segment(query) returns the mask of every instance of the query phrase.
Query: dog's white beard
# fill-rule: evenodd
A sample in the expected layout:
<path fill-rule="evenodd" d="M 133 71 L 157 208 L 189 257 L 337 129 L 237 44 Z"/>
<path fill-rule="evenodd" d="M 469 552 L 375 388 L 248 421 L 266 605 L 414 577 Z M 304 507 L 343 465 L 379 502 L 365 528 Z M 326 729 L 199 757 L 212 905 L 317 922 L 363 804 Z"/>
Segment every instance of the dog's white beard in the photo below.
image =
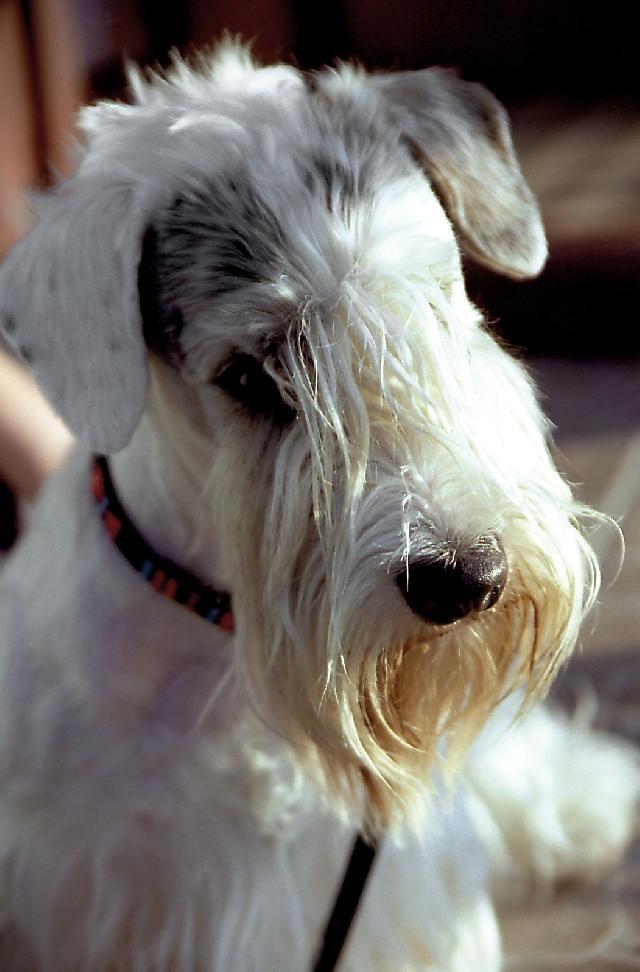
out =
<path fill-rule="evenodd" d="M 239 672 L 262 719 L 288 739 L 308 771 L 319 773 L 338 806 L 359 807 L 363 825 L 375 828 L 403 818 L 417 796 L 424 800 L 424 776 L 435 764 L 453 768 L 501 698 L 521 686 L 525 703 L 543 693 L 575 643 L 585 608 L 591 603 L 598 585 L 597 565 L 575 522 L 582 512 L 549 461 L 539 415 L 525 375 L 491 340 L 492 381 L 496 382 L 496 362 L 505 366 L 504 390 L 526 399 L 514 414 L 496 391 L 497 416 L 483 398 L 484 415 L 468 430 L 457 422 L 456 391 L 467 399 L 480 353 L 467 372 L 456 363 L 457 387 L 448 388 L 445 402 L 436 393 L 461 348 L 435 315 L 398 333 L 389 326 L 372 327 L 382 315 L 359 313 L 352 298 L 347 319 L 328 331 L 321 315 L 310 312 L 288 348 L 289 388 L 302 412 L 294 426 L 279 437 L 272 467 L 244 448 L 233 457 L 227 508 L 237 511 L 235 557 L 244 588 L 235 592 Z M 497 607 L 442 629 L 421 623 L 405 606 L 390 572 L 406 559 L 424 522 L 441 534 L 479 536 L 491 529 L 501 534 L 510 564 L 509 583 Z M 503 454 L 505 436 L 527 436 L 524 448 L 539 471 L 535 479 Z M 251 483 L 240 504 L 238 492 L 242 481 Z M 514 375 L 522 387 L 512 389 Z"/>

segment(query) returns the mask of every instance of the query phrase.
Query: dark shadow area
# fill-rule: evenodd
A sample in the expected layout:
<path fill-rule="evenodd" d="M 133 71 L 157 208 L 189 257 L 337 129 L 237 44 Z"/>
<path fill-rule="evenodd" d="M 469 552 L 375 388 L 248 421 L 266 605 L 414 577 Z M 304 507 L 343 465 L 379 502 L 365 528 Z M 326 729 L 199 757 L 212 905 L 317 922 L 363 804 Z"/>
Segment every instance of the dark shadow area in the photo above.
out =
<path fill-rule="evenodd" d="M 571 251 L 555 251 L 552 239 L 550 259 L 539 278 L 528 281 L 515 281 L 490 273 L 468 261 L 466 276 L 470 296 L 507 341 L 535 353 L 585 358 L 609 357 L 622 359 L 640 355 L 640 328 L 636 323 L 640 315 L 640 263 L 637 252 L 622 245 L 616 250 L 596 251 L 576 241 Z"/>

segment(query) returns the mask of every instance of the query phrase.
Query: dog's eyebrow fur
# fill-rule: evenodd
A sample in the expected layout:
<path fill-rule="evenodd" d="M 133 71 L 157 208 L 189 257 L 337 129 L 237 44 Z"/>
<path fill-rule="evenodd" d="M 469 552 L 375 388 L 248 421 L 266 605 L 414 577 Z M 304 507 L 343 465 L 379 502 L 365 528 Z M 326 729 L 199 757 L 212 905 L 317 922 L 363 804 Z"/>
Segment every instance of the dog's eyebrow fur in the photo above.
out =
<path fill-rule="evenodd" d="M 162 246 L 158 229 L 152 225 L 144 233 L 141 258 L 138 273 L 138 287 L 144 339 L 148 348 L 173 367 L 180 368 L 185 355 L 181 339 L 187 322 L 179 304 L 179 297 L 181 285 L 180 274 L 189 264 L 189 246 L 184 247 L 184 267 L 181 253 L 168 255 Z M 238 240 L 227 241 L 230 248 L 237 242 L 239 246 L 238 252 L 248 261 L 239 266 L 231 257 L 228 266 L 216 263 L 216 271 L 227 280 L 227 288 L 215 288 L 215 296 L 223 296 L 231 291 L 229 282 L 233 276 L 237 280 L 238 289 L 244 284 L 261 282 L 257 274 L 251 271 L 248 262 L 249 253 L 247 245 Z M 287 336 L 288 325 L 281 324 L 270 328 L 259 335 L 251 347 L 250 353 L 261 362 L 278 357 L 281 347 Z"/>
<path fill-rule="evenodd" d="M 145 234 L 139 274 L 139 290 L 147 345 L 173 361 L 181 356 L 181 335 L 189 317 L 189 308 L 202 306 L 252 285 L 258 285 L 273 279 L 273 267 L 278 264 L 278 253 L 286 252 L 285 232 L 277 216 L 242 178 L 221 174 L 203 185 L 180 192 L 160 214 Z"/>

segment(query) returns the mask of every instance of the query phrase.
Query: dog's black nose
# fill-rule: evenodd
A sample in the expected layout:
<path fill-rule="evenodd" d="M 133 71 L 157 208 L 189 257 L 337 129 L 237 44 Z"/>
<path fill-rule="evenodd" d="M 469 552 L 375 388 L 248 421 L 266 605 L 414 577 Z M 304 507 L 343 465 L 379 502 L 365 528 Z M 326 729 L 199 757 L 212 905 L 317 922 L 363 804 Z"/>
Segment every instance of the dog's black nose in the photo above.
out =
<path fill-rule="evenodd" d="M 486 610 L 496 604 L 504 590 L 508 575 L 508 563 L 502 544 L 494 535 L 481 538 L 472 545 L 462 548 L 450 548 L 440 557 L 409 560 L 408 564 L 397 576 L 396 580 L 399 588 L 412 611 L 430 623 L 443 625 L 451 623 L 472 613 Z"/>

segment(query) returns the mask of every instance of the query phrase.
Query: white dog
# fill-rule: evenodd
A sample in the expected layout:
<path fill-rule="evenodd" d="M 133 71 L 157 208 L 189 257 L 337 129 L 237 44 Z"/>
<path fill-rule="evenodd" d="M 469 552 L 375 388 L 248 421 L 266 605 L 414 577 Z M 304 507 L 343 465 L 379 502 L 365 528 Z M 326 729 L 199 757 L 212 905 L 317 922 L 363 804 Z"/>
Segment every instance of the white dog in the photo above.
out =
<path fill-rule="evenodd" d="M 598 587 L 597 565 L 579 524 L 594 514 L 577 504 L 549 458 L 546 427 L 525 369 L 496 342 L 465 294 L 458 245 L 495 270 L 520 278 L 538 273 L 547 254 L 539 213 L 515 161 L 504 111 L 486 91 L 443 70 L 372 76 L 348 66 L 306 77 L 287 65 L 260 69 L 245 50 L 229 43 L 192 68 L 177 62 L 166 77 L 133 78 L 133 104 L 100 103 L 80 116 L 87 145 L 76 175 L 41 204 L 37 225 L 0 270 L 0 308 L 6 332 L 83 445 L 47 486 L 2 577 L 0 660 L 0 905 L 3 970 L 26 972 L 306 972 L 316 959 L 355 835 L 382 843 L 340 961 L 350 972 L 498 972 L 503 960 L 491 893 L 517 893 L 596 873 L 616 860 L 629 838 L 639 778 L 634 759 L 618 744 L 577 730 L 540 708 L 511 720 L 544 692 L 571 650 Z"/>

